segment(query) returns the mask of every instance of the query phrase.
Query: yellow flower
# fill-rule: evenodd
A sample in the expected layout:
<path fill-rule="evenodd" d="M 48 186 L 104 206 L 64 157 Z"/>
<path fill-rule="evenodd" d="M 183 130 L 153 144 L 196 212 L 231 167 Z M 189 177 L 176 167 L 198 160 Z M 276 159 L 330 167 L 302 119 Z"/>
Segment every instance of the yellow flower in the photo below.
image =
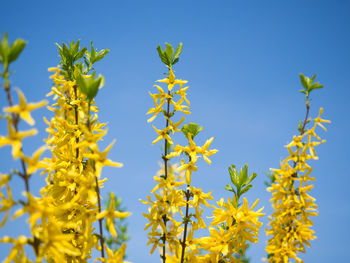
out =
<path fill-rule="evenodd" d="M 169 176 L 165 179 L 161 177 L 154 176 L 154 180 L 159 183 L 151 190 L 151 194 L 152 193 L 159 189 L 163 188 L 171 190 L 174 188 L 178 187 L 184 184 L 184 182 L 178 182 L 174 180 L 175 178 L 171 176 Z"/>
<path fill-rule="evenodd" d="M 129 212 L 123 212 L 115 211 L 115 204 L 114 195 L 115 194 L 111 193 L 110 203 L 107 209 L 108 210 L 103 211 L 95 216 L 97 220 L 104 218 L 106 218 L 106 221 L 108 229 L 112 235 L 112 236 L 116 237 L 117 235 L 114 224 L 114 218 L 124 218 L 129 216 L 132 214 Z"/>
<path fill-rule="evenodd" d="M 205 161 L 209 164 L 211 164 L 211 160 L 207 157 L 210 156 L 218 152 L 219 151 L 215 149 L 211 150 L 208 150 L 208 149 L 214 138 L 215 137 L 211 137 L 210 139 L 206 141 L 204 145 L 202 146 L 200 151 L 198 152 L 201 153 Z"/>
<path fill-rule="evenodd" d="M 152 117 L 147 120 L 147 122 L 152 122 L 157 116 L 161 111 L 162 113 L 163 108 L 161 107 L 164 105 L 155 105 L 155 108 L 148 109 L 150 110 L 145 114 L 155 114 Z"/>
<path fill-rule="evenodd" d="M 169 70 L 169 76 L 167 78 L 159 80 L 157 81 L 159 82 L 168 84 L 168 90 L 171 91 L 174 86 L 178 84 L 182 87 L 182 85 L 186 84 L 188 82 L 186 80 L 176 79 L 175 80 L 175 76 L 172 70 Z"/>
<path fill-rule="evenodd" d="M 85 156 L 87 158 L 94 160 L 95 162 L 96 175 L 99 177 L 103 166 L 108 166 L 121 167 L 124 165 L 121 163 L 114 162 L 109 159 L 106 159 L 108 153 L 114 144 L 115 143 L 115 139 L 103 152 L 99 152 L 99 151 L 96 144 L 94 148 L 93 149 L 93 153 L 86 153 Z"/>
<path fill-rule="evenodd" d="M 36 172 L 39 169 L 44 168 L 41 164 L 39 158 L 40 160 L 40 157 L 45 150 L 47 150 L 47 146 L 42 146 L 34 153 L 33 153 L 32 157 L 29 157 L 21 154 L 21 158 L 28 164 L 27 171 L 28 174 L 32 174 Z"/>
<path fill-rule="evenodd" d="M 174 92 L 179 95 L 183 99 L 187 102 L 188 105 L 190 105 L 190 103 L 186 97 L 187 93 L 186 92 L 189 87 L 190 86 L 188 86 L 184 88 L 180 88 L 178 91 Z"/>
<path fill-rule="evenodd" d="M 7 145 L 12 145 L 12 154 L 15 160 L 16 159 L 21 155 L 22 140 L 23 138 L 37 134 L 37 130 L 33 129 L 28 131 L 18 132 L 13 128 L 11 118 L 8 118 L 8 137 L 0 136 L 0 147 Z"/>
<path fill-rule="evenodd" d="M 124 244 L 115 252 L 105 245 L 105 247 L 107 254 L 107 258 L 98 258 L 95 260 L 100 260 L 101 262 L 110 263 L 131 263 L 127 261 L 123 261 L 123 260 L 125 253 L 126 247 L 126 243 L 122 243 Z"/>
<path fill-rule="evenodd" d="M 173 101 L 173 99 L 170 103 L 174 106 L 174 111 L 177 112 L 175 111 L 180 111 L 185 114 L 191 114 L 190 110 L 189 112 L 189 107 L 185 105 L 182 105 L 183 101 L 184 103 L 184 98 L 182 98 L 178 100 L 178 102 Z"/>
<path fill-rule="evenodd" d="M 331 121 L 322 119 L 321 116 L 323 112 L 323 108 L 321 107 L 319 111 L 319 113 L 318 117 L 314 119 L 314 122 L 317 123 L 315 124 L 319 126 L 326 131 L 328 130 L 320 123 L 331 123 Z"/>
<path fill-rule="evenodd" d="M 7 236 L 0 238 L 0 243 L 10 243 L 14 244 L 9 254 L 3 262 L 4 263 L 16 262 L 21 263 L 31 263 L 33 262 L 29 260 L 25 254 L 25 252 L 23 246 L 28 244 L 30 240 L 26 237 L 22 235 L 17 238 L 19 239 L 15 239 Z"/>
<path fill-rule="evenodd" d="M 0 228 L 2 228 L 5 224 L 10 213 L 10 209 L 17 203 L 13 200 L 12 195 L 12 194 L 10 186 L 7 184 L 6 183 L 7 190 L 7 194 L 8 198 L 7 199 L 1 191 L 0 192 L 0 200 L 1 198 L 0 205 L 0 212 L 2 212 L 6 211 L 6 213 L 1 223 L 0 224 Z"/>
<path fill-rule="evenodd" d="M 166 128 L 162 130 L 157 129 L 154 125 L 153 127 L 158 134 L 158 137 L 151 143 L 154 144 L 159 141 L 163 139 L 163 138 L 166 139 L 169 144 L 173 144 L 173 143 L 170 136 L 169 135 L 169 131 L 171 128 L 169 126 Z"/>
<path fill-rule="evenodd" d="M 5 174 L 0 173 L 0 189 L 5 185 L 8 183 L 11 178 L 11 175 Z"/>
<path fill-rule="evenodd" d="M 188 163 L 185 163 L 182 159 L 182 164 L 179 168 L 179 171 L 185 171 L 186 182 L 188 186 L 189 185 L 191 184 L 191 176 L 192 172 L 197 171 L 198 167 L 196 165 L 195 167 L 198 157 L 194 155 Z"/>
<path fill-rule="evenodd" d="M 31 111 L 44 106 L 47 104 L 47 101 L 43 101 L 36 103 L 31 103 L 27 104 L 27 102 L 25 98 L 23 93 L 18 89 L 17 91 L 20 99 L 19 105 L 17 105 L 10 107 L 4 108 L 4 111 L 10 113 L 15 113 L 17 114 L 30 125 L 34 125 L 35 123 L 34 119 L 31 117 L 30 112 Z"/>

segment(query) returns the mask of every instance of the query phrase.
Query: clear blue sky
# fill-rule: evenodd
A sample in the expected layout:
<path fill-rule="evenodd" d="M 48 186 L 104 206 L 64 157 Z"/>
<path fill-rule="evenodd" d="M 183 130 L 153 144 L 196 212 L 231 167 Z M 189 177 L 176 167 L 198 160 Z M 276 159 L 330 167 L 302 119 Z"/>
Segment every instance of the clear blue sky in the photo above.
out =
<path fill-rule="evenodd" d="M 97 48 L 110 48 L 110 52 L 96 69 L 106 77 L 106 85 L 96 97 L 100 109 L 99 120 L 108 122 L 109 131 L 103 146 L 116 138 L 117 143 L 110 153 L 111 159 L 125 163 L 122 169 L 104 168 L 103 175 L 109 179 L 102 194 L 113 191 L 124 200 L 124 205 L 134 214 L 128 219 L 131 239 L 128 243 L 128 260 L 138 263 L 153 263 L 159 260 L 157 253 L 150 257 L 146 234 L 143 229 L 146 222 L 141 213 L 147 210 L 137 199 L 145 197 L 154 186 L 153 177 L 157 170 L 161 147 L 150 145 L 156 134 L 144 115 L 153 104 L 148 94 L 156 80 L 162 78 L 166 68 L 161 64 L 155 49 L 158 44 L 184 42 L 184 47 L 180 62 L 175 67 L 177 76 L 190 81 L 189 96 L 192 114 L 186 120 L 200 123 L 205 129 L 198 138 L 201 144 L 211 136 L 215 137 L 212 146 L 220 150 L 213 158 L 211 167 L 201 161 L 198 173 L 193 176 L 193 184 L 207 191 L 213 190 L 215 199 L 230 196 L 224 189 L 229 180 L 227 168 L 231 163 L 241 166 L 248 162 L 250 171 L 259 173 L 248 196 L 249 202 L 259 198 L 266 214 L 271 214 L 270 195 L 263 184 L 265 171 L 272 167 L 278 167 L 280 159 L 288 154 L 284 147 L 296 133 L 297 123 L 303 119 L 305 112 L 298 74 L 302 72 L 307 75 L 318 74 L 317 79 L 326 87 L 312 95 L 311 115 L 316 116 L 319 107 L 324 106 L 324 117 L 332 121 L 327 133 L 320 133 L 328 142 L 318 148 L 319 160 L 312 163 L 316 180 L 312 195 L 316 197 L 320 215 L 314 219 L 317 239 L 302 257 L 306 262 L 343 262 L 348 258 L 350 213 L 349 208 L 349 110 L 350 88 L 348 79 L 350 67 L 350 1 L 321 1 L 233 1 L 132 1 L 24 1 L 12 0 L 1 3 L 0 35 L 7 31 L 11 40 L 20 37 L 28 41 L 26 49 L 12 68 L 16 73 L 12 78 L 13 85 L 22 89 L 30 101 L 39 101 L 49 92 L 51 85 L 47 68 L 58 64 L 59 60 L 55 43 L 80 39 L 87 46 L 92 39 Z M 42 117 L 50 114 L 45 108 L 34 113 L 40 133 L 32 140 L 25 141 L 24 152 L 29 153 L 40 146 L 47 135 Z M 260 262 L 266 255 L 264 248 L 267 239 L 264 230 L 267 220 L 265 216 L 258 244 L 247 250 L 253 262 Z M 16 220 L 0 231 L 0 236 L 26 233 L 28 225 Z M 1 172 L 7 172 L 18 163 L 11 163 L 10 147 L 0 148 Z M 37 194 L 45 179 L 36 174 L 29 182 Z M 15 178 L 13 187 L 17 197 L 24 188 L 23 182 Z M 0 260 L 6 256 L 9 247 L 0 244 Z M 1 120 L 0 133 L 5 134 L 5 122 Z M 2 92 L 0 107 L 7 106 Z"/>

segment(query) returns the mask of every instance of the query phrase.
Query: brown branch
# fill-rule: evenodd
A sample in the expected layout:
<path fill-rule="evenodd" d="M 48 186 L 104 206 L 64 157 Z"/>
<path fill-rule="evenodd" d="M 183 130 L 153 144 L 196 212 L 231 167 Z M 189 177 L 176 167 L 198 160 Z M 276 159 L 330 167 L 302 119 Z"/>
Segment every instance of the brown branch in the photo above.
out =
<path fill-rule="evenodd" d="M 182 247 L 181 259 L 181 263 L 183 263 L 185 258 L 184 259 L 186 245 L 187 231 L 187 229 L 189 221 L 188 215 L 189 211 L 189 207 L 190 191 L 188 188 L 191 186 L 189 185 L 187 185 L 187 190 L 185 196 L 186 194 L 186 212 L 184 220 L 185 227 L 184 225 L 184 231 L 183 238 L 181 243 Z"/>
<path fill-rule="evenodd" d="M 164 172 L 165 170 L 164 179 L 166 180 L 168 176 L 168 158 L 166 157 L 168 153 L 168 143 L 166 139 L 164 139 L 164 155 L 162 159 L 164 160 Z M 166 233 L 163 233 L 162 239 L 163 241 L 163 245 L 161 259 L 162 257 L 163 263 L 167 262 L 166 261 Z M 169 114 L 170 110 L 170 104 L 171 98 L 168 98 L 167 101 L 166 123 L 166 125 L 165 129 L 168 128 L 169 124 L 169 120 L 170 116 Z M 162 218 L 163 221 L 166 228 L 167 221 L 167 217 L 165 213 Z M 168 91 L 168 95 L 170 95 L 170 91 Z"/>

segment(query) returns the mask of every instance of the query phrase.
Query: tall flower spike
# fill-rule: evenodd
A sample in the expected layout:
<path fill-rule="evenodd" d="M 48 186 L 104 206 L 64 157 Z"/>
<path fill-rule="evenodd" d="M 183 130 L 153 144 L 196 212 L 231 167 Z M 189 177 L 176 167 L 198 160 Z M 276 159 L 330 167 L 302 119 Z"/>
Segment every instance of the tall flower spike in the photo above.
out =
<path fill-rule="evenodd" d="M 315 75 L 311 79 L 300 74 L 302 84 L 304 89 L 300 91 L 306 95 L 306 115 L 303 122 L 299 123 L 299 136 L 293 136 L 293 140 L 286 146 L 288 150 L 289 156 L 280 162 L 280 169 L 271 169 L 273 172 L 273 181 L 270 187 L 266 189 L 272 193 L 271 203 L 274 210 L 273 214 L 269 218 L 269 228 L 266 229 L 267 235 L 271 236 L 266 247 L 268 255 L 267 261 L 272 262 L 288 262 L 293 259 L 297 262 L 304 262 L 298 257 L 300 252 L 305 252 L 305 246 L 310 246 L 310 241 L 316 238 L 312 229 L 313 223 L 311 216 L 318 216 L 317 207 L 314 198 L 309 195 L 310 191 L 314 186 L 310 183 L 316 179 L 311 177 L 312 168 L 307 162 L 310 160 L 317 160 L 318 158 L 314 147 L 325 142 L 315 132 L 317 125 L 326 131 L 326 128 L 320 123 L 329 123 L 331 122 L 320 118 L 323 111 L 322 107 L 317 118 L 313 119 L 313 124 L 311 128 L 306 127 L 312 123 L 308 118 L 310 106 L 309 99 L 310 91 L 324 87 L 318 83 L 313 83 Z"/>

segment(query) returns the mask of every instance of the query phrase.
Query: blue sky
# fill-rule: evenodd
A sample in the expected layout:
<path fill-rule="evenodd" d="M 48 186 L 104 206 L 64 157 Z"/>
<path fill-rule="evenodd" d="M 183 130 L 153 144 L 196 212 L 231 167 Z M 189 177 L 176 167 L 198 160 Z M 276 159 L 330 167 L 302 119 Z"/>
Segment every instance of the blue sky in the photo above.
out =
<path fill-rule="evenodd" d="M 316 116 L 319 107 L 324 107 L 324 117 L 332 121 L 327 133 L 319 133 L 328 142 L 318 147 L 319 160 L 312 162 L 315 186 L 312 192 L 319 206 L 319 216 L 314 219 L 317 238 L 302 258 L 307 262 L 343 262 L 350 246 L 348 223 L 350 219 L 348 188 L 350 182 L 348 168 L 350 161 L 348 131 L 350 127 L 348 102 L 350 98 L 348 75 L 350 68 L 350 1 L 331 1 L 175 1 L 167 3 L 163 1 L 12 1 L 2 3 L 0 33 L 8 32 L 11 40 L 20 37 L 28 41 L 28 45 L 12 69 L 16 71 L 11 80 L 14 87 L 22 89 L 29 101 L 41 101 L 52 87 L 47 68 L 58 64 L 59 60 L 55 44 L 79 39 L 87 46 L 92 39 L 96 48 L 108 48 L 112 51 L 95 68 L 106 77 L 106 85 L 98 94 L 96 101 L 100 108 L 99 120 L 108 122 L 109 131 L 102 146 L 106 146 L 116 137 L 117 143 L 110 153 L 111 159 L 125 163 L 122 169 L 104 168 L 103 175 L 108 178 L 103 194 L 113 191 L 124 200 L 124 204 L 133 214 L 128 220 L 131 239 L 128 243 L 128 259 L 133 262 L 147 263 L 159 261 L 157 253 L 150 257 L 146 234 L 143 229 L 146 222 L 141 214 L 147 209 L 137 200 L 145 197 L 154 186 L 153 177 L 157 170 L 160 157 L 160 145 L 151 146 L 156 134 L 144 115 L 153 104 L 148 94 L 156 80 L 162 78 L 166 69 L 161 63 L 156 52 L 156 46 L 168 42 L 176 46 L 181 40 L 184 46 L 180 61 L 175 67 L 177 76 L 189 81 L 190 88 L 188 92 L 192 113 L 185 121 L 199 123 L 205 130 L 198 136 L 199 144 L 203 144 L 208 137 L 215 136 L 212 146 L 220 151 L 212 159 L 211 167 L 202 161 L 192 183 L 206 191 L 213 190 L 214 199 L 230 196 L 224 189 L 229 180 L 227 168 L 231 163 L 241 166 L 248 162 L 250 171 L 259 173 L 247 197 L 251 204 L 258 197 L 266 215 L 272 212 L 269 202 L 270 193 L 266 192 L 264 172 L 279 165 L 279 161 L 288 154 L 284 147 L 297 132 L 297 122 L 303 119 L 305 112 L 303 97 L 298 91 L 301 87 L 298 74 L 302 72 L 306 75 L 317 73 L 317 79 L 325 88 L 312 94 L 311 116 Z M 30 153 L 41 145 L 47 135 L 42 117 L 51 115 L 45 108 L 33 114 L 40 132 L 34 139 L 25 141 L 25 152 Z M 265 215 L 258 243 L 247 251 L 253 262 L 260 262 L 266 255 L 264 249 L 267 239 L 264 230 L 268 221 Z M 0 231 L 0 236 L 27 233 L 28 226 L 19 220 L 10 223 Z M 1 172 L 5 173 L 18 164 L 11 161 L 9 146 L 0 149 Z M 29 183 L 36 194 L 43 185 L 45 179 L 37 174 Z M 24 186 L 22 181 L 14 179 L 13 190 L 18 197 Z M 0 260 L 6 256 L 9 246 L 0 245 Z M 5 122 L 1 121 L 0 134 L 6 134 Z M 8 106 L 3 92 L 0 107 Z"/>

